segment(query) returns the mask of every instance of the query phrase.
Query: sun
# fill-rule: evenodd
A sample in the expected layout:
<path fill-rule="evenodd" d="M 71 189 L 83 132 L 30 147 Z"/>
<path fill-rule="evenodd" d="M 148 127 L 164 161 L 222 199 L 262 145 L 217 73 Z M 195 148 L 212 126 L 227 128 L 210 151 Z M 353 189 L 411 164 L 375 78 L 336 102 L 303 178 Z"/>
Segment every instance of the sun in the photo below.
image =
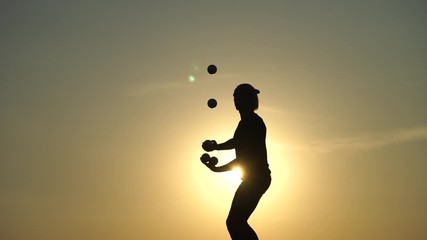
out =
<path fill-rule="evenodd" d="M 241 168 L 239 167 L 234 167 L 233 170 L 226 172 L 223 173 L 223 180 L 227 183 L 229 183 L 233 185 L 238 184 L 240 183 L 243 176 L 243 172 Z"/>
<path fill-rule="evenodd" d="M 243 176 L 243 172 L 241 168 L 239 167 L 235 167 L 232 171 L 232 173 L 236 178 L 241 179 Z"/>

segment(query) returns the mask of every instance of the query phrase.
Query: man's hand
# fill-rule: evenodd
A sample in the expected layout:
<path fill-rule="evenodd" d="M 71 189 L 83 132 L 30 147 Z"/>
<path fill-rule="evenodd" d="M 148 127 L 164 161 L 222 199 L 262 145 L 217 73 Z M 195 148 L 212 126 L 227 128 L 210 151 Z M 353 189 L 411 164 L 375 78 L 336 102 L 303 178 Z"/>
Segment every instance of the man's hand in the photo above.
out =
<path fill-rule="evenodd" d="M 206 165 L 211 171 L 215 172 L 219 172 L 218 169 L 219 168 L 214 165 Z"/>
<path fill-rule="evenodd" d="M 216 150 L 217 144 L 218 143 L 214 140 L 207 140 L 202 143 L 202 148 L 206 151 L 210 152 L 211 151 Z"/>
<path fill-rule="evenodd" d="M 215 157 L 210 157 L 209 154 L 206 153 L 202 155 L 200 159 L 204 165 L 205 165 L 211 170 L 215 172 L 217 172 L 217 167 L 215 166 L 218 162 L 218 159 Z"/>

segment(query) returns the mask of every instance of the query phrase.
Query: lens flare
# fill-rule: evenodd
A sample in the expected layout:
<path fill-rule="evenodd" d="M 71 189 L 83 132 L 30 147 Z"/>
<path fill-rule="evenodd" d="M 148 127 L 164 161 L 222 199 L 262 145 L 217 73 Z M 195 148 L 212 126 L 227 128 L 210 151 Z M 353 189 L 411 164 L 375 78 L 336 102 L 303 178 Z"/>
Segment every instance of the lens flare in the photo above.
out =
<path fill-rule="evenodd" d="M 234 178 L 236 182 L 240 182 L 242 177 L 243 177 L 243 173 L 244 174 L 241 168 L 237 167 L 235 167 L 232 171 L 233 178 Z"/>

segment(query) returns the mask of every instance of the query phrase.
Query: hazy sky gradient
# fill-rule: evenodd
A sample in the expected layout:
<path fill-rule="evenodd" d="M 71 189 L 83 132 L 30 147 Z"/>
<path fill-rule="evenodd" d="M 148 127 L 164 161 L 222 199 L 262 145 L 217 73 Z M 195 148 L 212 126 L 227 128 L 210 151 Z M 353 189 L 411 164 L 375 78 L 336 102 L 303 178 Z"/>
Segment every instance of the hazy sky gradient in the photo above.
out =
<path fill-rule="evenodd" d="M 239 83 L 249 82 L 261 91 L 259 112 L 268 127 L 267 143 L 273 183 L 250 220 L 261 239 L 344 240 L 422 240 L 427 239 L 427 73 L 427 3 L 421 0 L 321 1 L 47 1 L 1 1 L 0 7 L 0 238 L 5 240 L 50 239 L 72 240 L 163 239 L 228 239 L 225 222 L 231 200 L 238 183 L 232 174 L 214 174 L 200 163 L 201 142 L 208 138 L 224 141 L 231 137 L 239 119 L 232 102 L 232 92 Z M 233 151 L 216 154 L 223 164 L 234 157 Z M 218 99 L 218 108 L 211 110 L 205 104 L 211 97 Z M 210 76 L 205 69 L 211 63 L 218 65 L 218 73 Z"/>

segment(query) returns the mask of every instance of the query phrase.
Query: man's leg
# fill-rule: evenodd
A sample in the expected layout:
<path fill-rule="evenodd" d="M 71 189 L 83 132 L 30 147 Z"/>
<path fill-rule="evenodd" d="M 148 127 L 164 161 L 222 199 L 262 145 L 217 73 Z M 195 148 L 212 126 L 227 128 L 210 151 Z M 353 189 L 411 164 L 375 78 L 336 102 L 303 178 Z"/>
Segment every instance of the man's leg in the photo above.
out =
<path fill-rule="evenodd" d="M 256 185 L 243 182 L 236 191 L 229 214 L 227 220 L 227 227 L 230 234 L 233 240 L 257 240 L 258 238 L 254 230 L 250 226 L 247 221 L 255 209 L 259 201 L 263 194 L 268 188 L 270 183 L 262 185 Z"/>

